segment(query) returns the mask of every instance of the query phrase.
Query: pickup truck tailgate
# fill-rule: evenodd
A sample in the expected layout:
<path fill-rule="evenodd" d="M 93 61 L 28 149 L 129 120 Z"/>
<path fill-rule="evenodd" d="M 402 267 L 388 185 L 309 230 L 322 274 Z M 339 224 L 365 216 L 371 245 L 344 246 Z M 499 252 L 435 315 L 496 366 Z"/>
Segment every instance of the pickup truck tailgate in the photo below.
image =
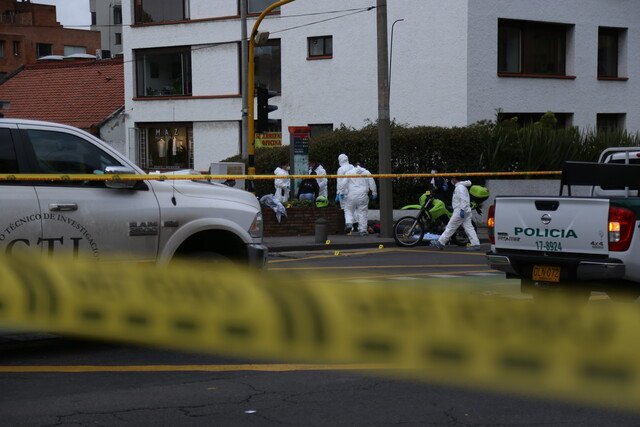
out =
<path fill-rule="evenodd" d="M 534 197 L 497 197 L 496 201 L 495 216 L 495 249 L 500 249 L 606 255 L 608 251 L 608 225 L 609 199 Z"/>

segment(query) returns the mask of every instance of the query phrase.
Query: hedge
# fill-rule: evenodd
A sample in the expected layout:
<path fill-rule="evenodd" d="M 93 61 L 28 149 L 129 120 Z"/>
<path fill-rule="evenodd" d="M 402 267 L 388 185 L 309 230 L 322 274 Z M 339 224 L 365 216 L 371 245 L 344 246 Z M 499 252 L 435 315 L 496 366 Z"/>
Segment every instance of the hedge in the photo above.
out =
<path fill-rule="evenodd" d="M 546 114 L 540 122 L 521 128 L 514 119 L 504 122 L 481 122 L 470 126 L 449 128 L 420 126 L 414 127 L 392 124 L 391 133 L 392 172 L 397 174 L 410 173 L 428 173 L 434 165 L 440 165 L 443 172 L 493 171 L 525 171 L 560 170 L 565 160 L 594 161 L 606 146 L 640 146 L 640 136 L 622 131 L 597 132 L 590 130 L 581 132 L 576 128 L 554 129 L 555 119 Z M 318 137 L 310 143 L 309 156 L 319 161 L 331 175 L 338 170 L 338 155 L 345 152 L 352 163 L 358 161 L 373 173 L 378 172 L 377 126 L 370 124 L 359 130 L 343 126 L 330 133 Z M 429 179 L 393 179 L 394 206 L 398 208 L 404 205 L 417 203 L 418 196 L 429 186 Z M 256 173 L 261 174 L 271 174 L 281 161 L 287 161 L 290 157 L 289 146 L 272 148 L 260 148 L 256 150 Z M 274 191 L 272 181 L 257 181 L 256 194 L 260 196 Z M 331 202 L 335 193 L 335 180 L 329 180 L 329 193 Z M 239 155 L 225 161 L 242 161 Z M 484 183 L 482 179 L 475 179 L 474 183 Z"/>

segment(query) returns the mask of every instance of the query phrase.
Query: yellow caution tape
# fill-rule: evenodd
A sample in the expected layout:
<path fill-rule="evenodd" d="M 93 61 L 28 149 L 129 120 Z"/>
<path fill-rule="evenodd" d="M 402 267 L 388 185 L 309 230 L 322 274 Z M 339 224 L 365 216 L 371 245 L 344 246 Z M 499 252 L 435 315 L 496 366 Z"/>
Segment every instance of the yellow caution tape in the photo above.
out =
<path fill-rule="evenodd" d="M 633 408 L 640 404 L 640 311 L 632 305 L 596 304 L 568 304 L 562 300 L 551 300 L 542 304 L 457 293 L 416 286 L 347 284 L 331 279 L 321 284 L 316 280 L 280 276 L 230 267 L 174 263 L 165 267 L 97 263 L 25 258 L 0 259 L 0 324 L 3 328 L 20 326 L 45 331 L 247 357 L 316 362 L 381 364 L 394 368 L 397 375 L 464 386 L 473 386 Z"/>
<path fill-rule="evenodd" d="M 54 174 L 0 174 L 0 181 L 60 181 L 64 182 L 87 181 L 144 181 L 148 180 L 165 181 L 196 180 L 215 181 L 238 180 L 273 180 L 282 178 L 274 175 L 176 175 L 154 174 L 143 175 L 135 174 L 110 175 L 100 174 L 66 174 L 62 175 Z M 382 174 L 360 175 L 323 175 L 322 178 L 334 179 L 341 178 L 352 178 L 356 179 L 367 178 L 392 179 L 408 179 L 458 176 L 471 177 L 516 177 L 539 176 L 560 176 L 562 171 L 535 171 L 531 172 L 479 172 L 428 174 L 424 173 L 406 174 Z M 289 179 L 299 179 L 318 178 L 318 175 L 288 175 Z"/>

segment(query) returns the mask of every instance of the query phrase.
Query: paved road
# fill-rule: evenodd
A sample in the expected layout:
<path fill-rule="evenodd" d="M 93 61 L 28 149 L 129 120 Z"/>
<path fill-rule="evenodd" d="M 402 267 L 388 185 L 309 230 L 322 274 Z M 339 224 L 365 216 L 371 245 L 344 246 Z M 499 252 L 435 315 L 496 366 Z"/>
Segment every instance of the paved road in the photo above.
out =
<path fill-rule="evenodd" d="M 60 338 L 0 344 L 0 413 L 1 425 L 209 425 L 371 425 L 617 425 L 640 425 L 640 415 L 528 398 L 375 377 L 361 372 L 327 371 L 325 366 L 281 364 L 266 361 L 236 360 L 207 355 L 196 355 Z M 518 284 L 486 269 L 482 255 L 456 250 L 437 252 L 427 248 L 407 251 L 392 248 L 387 249 L 316 253 L 291 253 L 273 257 L 269 267 L 286 275 L 303 271 L 323 277 L 334 274 L 346 285 L 363 281 L 382 281 L 390 283 L 412 283 L 418 286 L 447 286 L 478 294 L 520 298 Z"/>

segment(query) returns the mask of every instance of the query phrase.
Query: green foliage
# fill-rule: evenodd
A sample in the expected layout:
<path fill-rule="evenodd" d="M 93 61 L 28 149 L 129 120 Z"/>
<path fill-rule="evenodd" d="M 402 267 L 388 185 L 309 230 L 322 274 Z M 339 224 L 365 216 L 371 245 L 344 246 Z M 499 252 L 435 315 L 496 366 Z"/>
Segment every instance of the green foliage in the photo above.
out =
<path fill-rule="evenodd" d="M 506 171 L 528 171 L 561 170 L 565 160 L 596 161 L 600 152 L 606 147 L 617 146 L 640 146 L 640 135 L 619 131 L 581 131 L 577 128 L 557 129 L 557 121 L 553 113 L 546 113 L 540 121 L 528 126 L 518 127 L 517 118 L 499 122 L 486 121 L 464 127 L 443 128 L 439 127 L 414 127 L 393 123 L 391 129 L 392 173 L 397 174 L 427 173 L 437 164 L 443 172 Z M 353 164 L 358 161 L 373 173 L 378 173 L 377 125 L 372 122 L 359 130 L 343 126 L 330 133 L 322 135 L 311 142 L 309 155 L 320 162 L 330 175 L 338 169 L 338 155 L 345 152 Z M 398 207 L 415 203 L 422 192 L 429 187 L 429 179 L 393 179 L 394 205 Z M 270 175 L 280 162 L 289 160 L 290 155 L 289 146 L 271 148 L 256 149 L 256 173 Z M 257 181 L 257 196 L 274 192 L 273 181 Z M 329 201 L 335 194 L 335 180 L 329 180 Z M 226 161 L 242 161 L 238 155 Z M 485 180 L 475 179 L 473 183 L 482 184 Z"/>

